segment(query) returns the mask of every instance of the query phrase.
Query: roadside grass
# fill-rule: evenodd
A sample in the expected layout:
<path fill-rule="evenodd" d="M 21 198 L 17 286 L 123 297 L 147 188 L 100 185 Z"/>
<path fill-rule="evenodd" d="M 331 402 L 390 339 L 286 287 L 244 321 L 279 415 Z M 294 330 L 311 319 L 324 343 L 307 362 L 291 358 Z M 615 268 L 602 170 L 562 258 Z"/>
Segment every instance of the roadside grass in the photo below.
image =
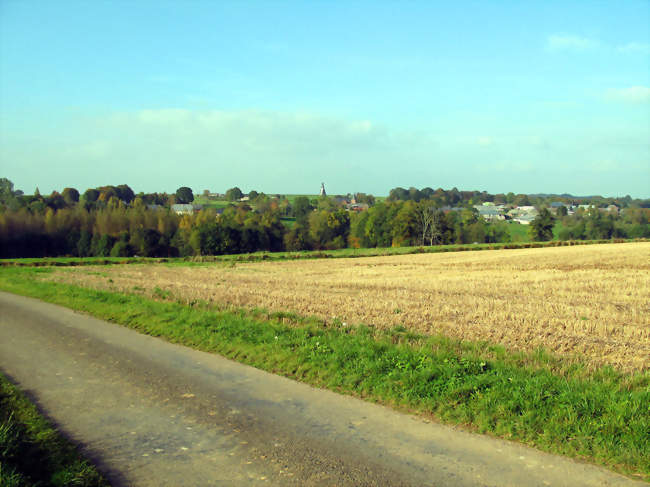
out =
<path fill-rule="evenodd" d="M 283 252 L 271 252 L 265 251 L 250 253 L 208 256 L 170 257 L 66 257 L 20 258 L 0 259 L 0 267 L 13 266 L 63 266 L 108 265 L 145 263 L 153 264 L 158 263 L 167 263 L 183 265 L 190 265 L 198 263 L 225 262 L 246 262 L 333 258 L 352 258 L 430 253 L 474 251 L 551 247 L 646 241 L 650 239 L 613 239 L 609 240 L 593 240 L 533 242 L 520 242 L 481 244 L 459 244 L 426 246 L 363 248 L 349 248 L 333 250 L 326 250 Z"/>
<path fill-rule="evenodd" d="M 7 378 L 0 374 L 0 486 L 7 487 L 49 486 L 80 486 L 84 487 L 99 486 L 108 486 L 108 483 L 88 461 L 83 458 L 75 447 L 68 441 L 60 436 L 50 423 L 39 413 L 37 409 Z"/>
<path fill-rule="evenodd" d="M 253 366 L 312 384 L 419 414 L 445 423 L 461 425 L 471 430 L 521 442 L 544 450 L 590 461 L 650 481 L 650 371 L 623 374 L 611 367 L 593 368 L 575 358 L 570 359 L 554 356 L 542 350 L 531 353 L 513 352 L 489 343 L 461 341 L 441 336 L 426 337 L 397 327 L 384 331 L 365 326 L 349 326 L 337 321 L 325 324 L 316 320 L 280 313 L 264 316 L 263 311 L 251 312 L 218 311 L 201 302 L 188 305 L 177 302 L 151 300 L 138 295 L 122 294 L 34 280 L 37 274 L 51 272 L 48 268 L 5 268 L 0 271 L 0 289 L 65 306 L 130 327 L 138 331 L 207 352 L 214 352 Z"/>

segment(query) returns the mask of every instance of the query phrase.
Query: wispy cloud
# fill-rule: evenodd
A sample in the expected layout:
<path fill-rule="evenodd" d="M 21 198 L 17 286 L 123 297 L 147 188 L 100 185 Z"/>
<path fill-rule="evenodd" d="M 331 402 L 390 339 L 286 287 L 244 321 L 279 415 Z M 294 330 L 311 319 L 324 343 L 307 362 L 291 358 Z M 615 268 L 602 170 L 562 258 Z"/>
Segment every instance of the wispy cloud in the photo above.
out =
<path fill-rule="evenodd" d="M 600 41 L 594 39 L 573 35 L 550 35 L 547 39 L 547 48 L 556 51 L 583 51 L 595 48 L 601 45 Z"/>
<path fill-rule="evenodd" d="M 494 143 L 494 139 L 492 137 L 488 136 L 480 136 L 476 138 L 476 143 L 481 146 L 489 146 L 493 144 Z"/>
<path fill-rule="evenodd" d="M 638 160 L 647 161 L 647 132 L 642 127 L 632 133 L 612 131 L 605 136 L 594 137 L 588 129 L 576 129 L 573 137 L 567 137 L 563 129 L 534 132 L 532 128 L 492 127 L 470 129 L 464 124 L 449 126 L 443 131 L 427 127 L 407 131 L 362 119 L 341 119 L 313 112 L 285 112 L 254 110 L 216 110 L 150 109 L 97 115 L 97 119 L 68 119 L 39 136 L 39 143 L 25 144 L 24 138 L 0 131 L 0 160 L 7 161 L 6 174 L 19 174 L 19 168 L 28 170 L 29 178 L 14 181 L 29 190 L 37 185 L 45 192 L 74 184 L 81 189 L 98 185 L 128 183 L 136 190 L 150 191 L 173 190 L 181 184 L 200 190 L 206 188 L 220 190 L 237 185 L 243 188 L 285 193 L 317 191 L 322 180 L 332 193 L 359 191 L 381 194 L 396 186 L 465 187 L 493 191 L 549 192 L 557 190 L 557 174 L 571 161 L 571 171 L 580 176 L 569 190 L 575 193 L 613 193 L 647 195 L 647 166 L 640 167 Z M 616 100 L 648 99 L 648 88 L 634 87 L 608 93 Z M 604 165 L 594 166 L 595 161 L 616 161 L 617 169 L 603 179 Z"/>
<path fill-rule="evenodd" d="M 633 41 L 618 45 L 605 43 L 598 39 L 569 34 L 554 34 L 548 36 L 546 40 L 546 49 L 550 51 L 559 51 L 582 52 L 597 49 L 612 51 L 629 54 L 650 54 L 650 44 Z"/>
<path fill-rule="evenodd" d="M 607 91 L 605 95 L 607 99 L 614 101 L 635 104 L 646 103 L 650 102 L 650 88 L 645 86 L 632 86 L 632 87 L 617 89 L 611 89 Z"/>
<path fill-rule="evenodd" d="M 617 46 L 617 50 L 620 52 L 627 53 L 639 53 L 650 54 L 650 44 L 634 42 L 631 42 L 624 45 Z"/>

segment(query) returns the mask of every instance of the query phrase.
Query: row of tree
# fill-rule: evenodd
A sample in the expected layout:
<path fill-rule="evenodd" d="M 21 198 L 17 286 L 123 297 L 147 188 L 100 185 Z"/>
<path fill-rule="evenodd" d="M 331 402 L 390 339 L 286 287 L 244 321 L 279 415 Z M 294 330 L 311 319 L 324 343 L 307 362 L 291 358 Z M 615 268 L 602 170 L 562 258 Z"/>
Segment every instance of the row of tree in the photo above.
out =
<path fill-rule="evenodd" d="M 491 243 L 510 241 L 509 225 L 505 222 L 487 223 L 472 209 L 442 212 L 425 200 L 418 203 L 412 201 L 379 203 L 364 212 L 352 213 L 339 208 L 313 209 L 306 205 L 291 227 L 284 224 L 279 209 L 270 208 L 263 212 L 253 210 L 245 206 L 228 208 L 221 214 L 210 208 L 194 214 L 180 216 L 165 208 L 153 210 L 141 205 L 128 207 L 122 203 L 97 210 L 88 210 L 81 206 L 56 210 L 50 208 L 43 214 L 35 214 L 26 209 L 0 213 L 0 257 L 7 258 L 69 255 L 74 256 L 168 256 L 213 255 L 242 252 L 374 247 L 484 242 Z M 616 219 L 595 209 L 585 213 L 564 218 L 559 237 L 564 239 L 650 238 L 650 227 L 645 211 L 631 212 L 628 217 Z M 532 237 L 536 240 L 552 240 L 555 218 L 547 210 L 543 210 L 530 227 Z"/>
<path fill-rule="evenodd" d="M 0 179 L 0 258 L 54 256 L 180 256 L 269 251 L 424 245 L 483 242 L 507 242 L 512 238 L 506 222 L 486 223 L 472 206 L 449 212 L 434 195 L 429 199 L 388 199 L 358 213 L 347 211 L 336 198 L 311 199 L 297 196 L 291 205 L 286 199 L 271 198 L 259 193 L 254 198 L 255 204 L 239 203 L 222 210 L 207 208 L 197 213 L 178 215 L 162 202 L 163 195 L 135 195 L 127 185 L 102 187 L 87 191 L 82 195 L 70 188 L 44 198 L 39 195 L 25 196 Z M 594 208 L 558 218 L 543 207 L 529 228 L 533 240 L 551 240 L 556 222 L 561 222 L 559 239 L 650 238 L 649 210 L 642 208 L 628 208 L 620 216 Z M 166 196 L 174 201 L 192 201 L 191 188 L 179 188 L 175 195 Z M 296 220 L 286 219 L 291 214 Z"/>

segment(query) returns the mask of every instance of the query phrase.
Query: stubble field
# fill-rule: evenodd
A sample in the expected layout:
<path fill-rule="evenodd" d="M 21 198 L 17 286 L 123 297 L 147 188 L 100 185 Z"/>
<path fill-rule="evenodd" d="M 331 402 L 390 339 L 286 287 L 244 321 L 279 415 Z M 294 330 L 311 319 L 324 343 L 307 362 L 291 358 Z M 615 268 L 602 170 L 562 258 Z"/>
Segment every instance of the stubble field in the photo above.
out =
<path fill-rule="evenodd" d="M 350 259 L 331 259 L 189 266 L 169 265 L 147 265 L 83 267 L 58 270 L 46 279 L 188 302 L 204 301 L 222 308 L 264 309 L 273 312 L 291 312 L 305 316 L 315 316 L 330 323 L 363 324 L 384 328 L 400 325 L 417 332 L 427 334 L 441 333 L 452 337 L 498 343 L 511 350 L 531 350 L 541 346 L 557 354 L 580 357 L 595 365 L 609 364 L 626 371 L 650 369 L 650 242 L 569 247 L 412 255 Z"/>

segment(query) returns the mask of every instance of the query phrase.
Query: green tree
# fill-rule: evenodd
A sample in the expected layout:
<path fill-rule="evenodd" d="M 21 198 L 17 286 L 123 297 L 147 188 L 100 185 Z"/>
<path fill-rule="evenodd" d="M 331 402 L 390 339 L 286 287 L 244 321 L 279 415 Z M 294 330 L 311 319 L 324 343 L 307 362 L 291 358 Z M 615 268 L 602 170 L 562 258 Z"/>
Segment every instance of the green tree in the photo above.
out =
<path fill-rule="evenodd" d="M 127 184 L 117 185 L 116 189 L 119 199 L 125 202 L 125 203 L 129 203 L 135 198 L 135 194 L 131 188 Z"/>
<path fill-rule="evenodd" d="M 93 203 L 97 201 L 100 195 L 100 192 L 96 189 L 94 189 L 90 188 L 92 189 L 87 189 L 84 193 L 83 198 L 85 202 L 89 203 Z"/>
<path fill-rule="evenodd" d="M 13 192 L 14 184 L 9 179 L 5 178 L 0 178 L 0 203 L 5 203 L 12 199 L 14 195 L 14 190 Z"/>
<path fill-rule="evenodd" d="M 296 221 L 302 224 L 306 224 L 307 219 L 313 208 L 309 200 L 306 196 L 299 196 L 295 198 L 293 208 L 293 213 Z"/>
<path fill-rule="evenodd" d="M 401 200 L 403 201 L 408 199 L 409 197 L 409 191 L 401 187 L 397 187 L 390 190 L 389 195 L 387 199 L 390 201 L 397 201 Z"/>
<path fill-rule="evenodd" d="M 64 188 L 62 195 L 65 201 L 68 206 L 72 206 L 78 202 L 80 196 L 78 191 L 74 188 Z"/>
<path fill-rule="evenodd" d="M 61 194 L 56 191 L 53 191 L 50 196 L 46 198 L 46 205 L 55 210 L 61 209 L 67 207 L 66 202 L 64 198 Z"/>
<path fill-rule="evenodd" d="M 194 196 L 191 188 L 187 187 L 181 187 L 176 190 L 175 197 L 176 202 L 180 204 L 188 204 L 194 202 Z"/>
<path fill-rule="evenodd" d="M 225 194 L 227 200 L 230 201 L 235 201 L 239 200 L 244 196 L 242 192 L 239 187 L 235 187 L 227 190 Z"/>
<path fill-rule="evenodd" d="M 529 234 L 532 240 L 539 241 L 549 241 L 553 239 L 553 229 L 556 220 L 547 208 L 543 208 L 534 220 L 530 223 Z"/>
<path fill-rule="evenodd" d="M 307 224 L 297 223 L 284 235 L 284 243 L 286 250 L 290 251 L 311 250 L 312 247 L 309 235 L 309 230 Z"/>
<path fill-rule="evenodd" d="M 402 205 L 396 216 L 392 221 L 392 237 L 391 246 L 406 246 L 415 245 L 420 242 L 421 229 L 418 212 L 418 206 L 413 200 L 409 200 Z"/>
<path fill-rule="evenodd" d="M 91 255 L 91 234 L 85 230 L 81 230 L 80 237 L 77 244 L 77 254 L 81 257 L 86 257 Z"/>

